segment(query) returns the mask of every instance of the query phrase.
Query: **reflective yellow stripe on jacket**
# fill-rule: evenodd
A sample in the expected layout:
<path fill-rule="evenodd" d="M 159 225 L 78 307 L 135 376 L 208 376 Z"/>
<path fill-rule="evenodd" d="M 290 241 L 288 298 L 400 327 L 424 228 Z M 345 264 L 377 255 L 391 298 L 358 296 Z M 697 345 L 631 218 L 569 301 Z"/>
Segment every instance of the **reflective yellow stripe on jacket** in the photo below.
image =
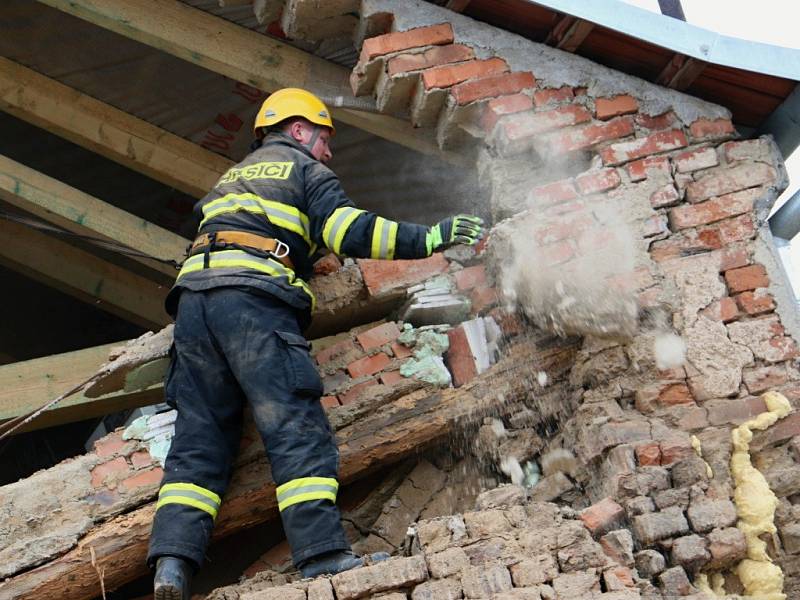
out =
<path fill-rule="evenodd" d="M 231 193 L 205 204 L 202 208 L 204 217 L 199 226 L 201 228 L 211 219 L 222 214 L 244 211 L 266 216 L 270 223 L 299 235 L 303 238 L 310 247 L 315 247 L 310 235 L 309 217 L 293 206 L 272 200 L 266 200 L 253 193 Z"/>
<path fill-rule="evenodd" d="M 306 477 L 292 480 L 282 485 L 277 487 L 276 492 L 278 503 L 279 511 L 282 511 L 288 507 L 298 503 L 314 500 L 329 500 L 335 503 L 339 484 L 336 479 L 321 477 Z"/>
<path fill-rule="evenodd" d="M 374 259 L 393 259 L 395 250 L 398 227 L 397 223 L 380 217 L 376 217 L 371 243 L 371 252 L 370 257 Z"/>
<path fill-rule="evenodd" d="M 169 483 L 163 485 L 160 489 L 156 510 L 168 504 L 177 504 L 187 506 L 201 510 L 211 515 L 212 519 L 216 519 L 221 503 L 220 497 L 214 492 L 191 483 Z"/>
<path fill-rule="evenodd" d="M 311 290 L 303 280 L 296 277 L 295 273 L 276 260 L 257 256 L 241 250 L 222 250 L 209 253 L 209 259 L 208 268 L 233 268 L 252 269 L 276 277 L 286 277 L 289 284 L 299 288 L 309 295 L 312 305 L 312 311 L 315 306 L 315 297 Z M 178 279 L 190 273 L 204 270 L 204 254 L 199 254 L 190 257 L 185 261 L 178 275 Z"/>
<path fill-rule="evenodd" d="M 340 207 L 335 210 L 327 219 L 323 228 L 322 237 L 325 244 L 330 250 L 337 254 L 341 254 L 341 247 L 345 234 L 357 217 L 366 211 L 350 207 Z"/>

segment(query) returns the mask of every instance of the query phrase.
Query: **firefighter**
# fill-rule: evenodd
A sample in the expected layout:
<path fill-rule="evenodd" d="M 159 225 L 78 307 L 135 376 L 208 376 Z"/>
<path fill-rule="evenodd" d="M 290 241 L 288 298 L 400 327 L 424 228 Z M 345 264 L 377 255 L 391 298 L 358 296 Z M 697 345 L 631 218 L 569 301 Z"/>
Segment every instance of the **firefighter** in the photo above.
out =
<path fill-rule="evenodd" d="M 275 92 L 265 100 L 254 122 L 255 149 L 241 162 L 227 171 L 193 210 L 199 221 L 198 233 L 167 300 L 167 309 L 175 318 L 174 343 L 165 384 L 166 401 L 178 411 L 174 437 L 165 464 L 150 541 L 148 564 L 155 567 L 155 600 L 188 599 L 191 575 L 200 567 L 231 473 L 231 465 L 239 446 L 244 402 L 249 402 L 269 460 L 280 514 L 295 564 L 304 577 L 331 574 L 363 565 L 365 560 L 350 551 L 336 505 L 338 449 L 320 402 L 322 383 L 302 333 L 309 322 L 315 299 L 307 284 L 318 247 L 340 255 L 392 260 L 421 258 L 454 243 L 475 244 L 482 236 L 482 220 L 469 214 L 450 217 L 432 227 L 395 222 L 355 207 L 326 163 L 331 160 L 330 140 L 336 130 L 324 102 L 305 90 L 290 88 Z M 373 561 L 389 557 L 384 552 L 372 557 Z"/>

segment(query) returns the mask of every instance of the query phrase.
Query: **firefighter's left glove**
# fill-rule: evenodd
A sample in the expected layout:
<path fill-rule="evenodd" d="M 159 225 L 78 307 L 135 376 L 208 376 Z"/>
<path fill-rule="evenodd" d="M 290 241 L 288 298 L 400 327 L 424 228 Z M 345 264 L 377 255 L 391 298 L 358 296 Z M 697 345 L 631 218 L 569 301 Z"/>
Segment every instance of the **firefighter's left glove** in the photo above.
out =
<path fill-rule="evenodd" d="M 438 250 L 457 244 L 474 245 L 484 236 L 483 220 L 477 216 L 460 214 L 455 216 L 446 218 L 428 230 L 426 240 L 428 255 Z"/>

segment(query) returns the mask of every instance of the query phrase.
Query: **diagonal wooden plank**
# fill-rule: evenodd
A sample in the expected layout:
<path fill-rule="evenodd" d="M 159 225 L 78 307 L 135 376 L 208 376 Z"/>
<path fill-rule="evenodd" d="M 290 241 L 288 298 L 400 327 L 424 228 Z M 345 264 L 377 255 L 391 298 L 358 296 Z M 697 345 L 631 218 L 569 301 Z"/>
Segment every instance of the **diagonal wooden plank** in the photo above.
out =
<path fill-rule="evenodd" d="M 0 109 L 154 179 L 198 198 L 204 196 L 233 162 L 206 149 L 5 58 L 0 57 Z"/>
<path fill-rule="evenodd" d="M 176 260 L 181 260 L 189 240 L 160 227 L 8 158 L 0 154 L 0 198 L 5 201 L 42 219 L 78 234 L 112 240 L 153 257 Z M 154 269 L 173 277 L 177 274 L 174 268 L 145 258 L 136 259 Z"/>
<path fill-rule="evenodd" d="M 299 87 L 308 89 L 331 101 L 339 97 L 351 99 L 348 69 L 298 49 L 288 44 L 225 20 L 176 0 L 38 0 L 45 4 L 218 73 L 268 92 L 284 87 Z M 409 122 L 394 117 L 347 109 L 332 108 L 335 117 L 343 122 L 423 153 L 438 156 L 449 162 L 464 164 L 464 157 L 440 150 L 430 134 L 413 128 Z"/>

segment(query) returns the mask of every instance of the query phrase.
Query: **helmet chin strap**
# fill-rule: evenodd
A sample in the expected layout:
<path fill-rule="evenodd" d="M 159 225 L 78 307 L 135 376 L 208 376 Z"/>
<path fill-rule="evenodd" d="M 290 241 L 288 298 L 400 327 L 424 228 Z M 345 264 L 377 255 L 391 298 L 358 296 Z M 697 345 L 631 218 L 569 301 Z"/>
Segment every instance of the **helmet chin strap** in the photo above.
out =
<path fill-rule="evenodd" d="M 321 134 L 321 130 L 322 130 L 321 126 L 314 124 L 313 129 L 312 135 L 308 143 L 302 145 L 308 148 L 309 152 L 313 152 L 312 150 L 318 139 Z"/>

